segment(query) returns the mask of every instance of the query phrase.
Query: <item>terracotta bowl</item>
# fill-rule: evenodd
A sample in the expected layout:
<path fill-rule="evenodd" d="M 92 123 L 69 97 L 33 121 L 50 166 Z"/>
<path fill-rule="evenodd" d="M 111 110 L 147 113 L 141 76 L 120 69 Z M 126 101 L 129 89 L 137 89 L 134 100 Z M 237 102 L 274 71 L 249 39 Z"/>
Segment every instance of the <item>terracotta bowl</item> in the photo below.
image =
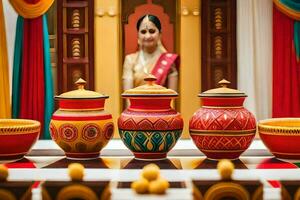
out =
<path fill-rule="evenodd" d="M 33 145 L 37 140 L 39 136 L 40 132 L 40 122 L 32 120 L 18 119 L 1 119 L 0 122 L 0 160 L 12 160 L 21 159 L 24 155 L 28 153 Z"/>
<path fill-rule="evenodd" d="M 259 121 L 258 126 L 259 135 L 266 146 L 275 157 L 283 159 L 295 159 L 300 160 L 300 118 L 273 118 L 275 119 L 270 119 Z"/>

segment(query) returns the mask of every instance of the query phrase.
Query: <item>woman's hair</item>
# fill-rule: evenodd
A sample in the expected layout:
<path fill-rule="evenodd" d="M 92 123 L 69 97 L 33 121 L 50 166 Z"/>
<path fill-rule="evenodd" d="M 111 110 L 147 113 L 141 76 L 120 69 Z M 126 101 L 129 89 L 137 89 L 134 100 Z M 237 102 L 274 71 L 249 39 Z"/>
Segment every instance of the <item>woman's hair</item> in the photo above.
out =
<path fill-rule="evenodd" d="M 147 15 L 145 15 L 140 18 L 137 22 L 137 23 L 136 27 L 139 32 L 139 29 L 142 22 L 145 17 L 148 17 L 149 21 L 151 21 L 156 26 L 160 33 L 161 31 L 161 23 L 159 19 L 157 19 L 159 18 L 153 15 L 149 14 Z"/>

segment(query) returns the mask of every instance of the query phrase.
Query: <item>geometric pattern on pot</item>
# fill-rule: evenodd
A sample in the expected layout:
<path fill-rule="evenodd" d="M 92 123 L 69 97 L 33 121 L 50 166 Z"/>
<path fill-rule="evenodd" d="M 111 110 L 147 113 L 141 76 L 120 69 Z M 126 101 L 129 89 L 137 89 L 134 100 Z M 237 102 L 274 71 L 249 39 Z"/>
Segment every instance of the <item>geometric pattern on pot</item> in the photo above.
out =
<path fill-rule="evenodd" d="M 75 141 L 78 136 L 78 131 L 76 127 L 72 124 L 64 124 L 60 126 L 59 131 L 60 138 L 61 138 L 65 141 L 70 142 Z"/>
<path fill-rule="evenodd" d="M 125 144 L 131 151 L 136 152 L 168 152 L 175 145 L 177 141 L 180 137 L 182 132 L 182 130 L 167 131 L 135 131 L 123 130 L 119 129 L 119 133 L 121 138 Z"/>
<path fill-rule="evenodd" d="M 82 134 L 82 138 L 87 141 L 91 141 L 96 140 L 96 139 L 101 137 L 102 132 L 100 127 L 97 124 L 93 123 L 88 123 L 90 124 L 86 124 L 83 128 Z"/>
<path fill-rule="evenodd" d="M 163 116 L 161 117 L 150 117 L 146 118 L 144 117 L 140 118 L 134 117 L 124 117 L 122 114 L 118 121 L 118 126 L 120 129 L 127 130 L 175 130 L 182 129 L 183 127 L 183 121 L 180 115 L 168 117 Z"/>
<path fill-rule="evenodd" d="M 224 135 L 225 136 L 220 135 L 216 136 L 217 135 L 203 135 L 195 134 L 191 133 L 191 136 L 196 146 L 201 150 L 201 149 L 206 150 L 240 150 L 247 149 L 251 143 L 255 135 L 255 133 L 253 133 L 249 135 L 236 135 L 232 136 Z"/>
<path fill-rule="evenodd" d="M 190 121 L 189 126 L 190 129 L 211 130 L 244 130 L 255 129 L 256 127 L 256 121 L 252 113 L 251 113 L 247 110 L 244 108 L 230 108 L 226 109 L 226 108 L 219 109 L 213 108 L 215 109 L 204 108 L 202 107 L 201 109 L 194 114 Z"/>

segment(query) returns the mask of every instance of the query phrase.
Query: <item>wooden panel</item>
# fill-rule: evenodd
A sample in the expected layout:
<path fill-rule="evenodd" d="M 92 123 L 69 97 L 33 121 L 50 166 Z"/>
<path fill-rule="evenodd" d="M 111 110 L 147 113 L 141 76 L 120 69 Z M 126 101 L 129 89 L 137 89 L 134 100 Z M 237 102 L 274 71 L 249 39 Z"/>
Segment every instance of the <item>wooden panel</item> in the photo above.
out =
<path fill-rule="evenodd" d="M 76 85 L 73 83 L 75 82 L 81 77 L 86 77 L 86 74 L 85 74 L 87 70 L 86 69 L 87 65 L 83 64 L 79 63 L 81 64 L 72 64 L 64 65 L 68 67 L 64 70 L 66 70 L 68 75 L 67 78 L 67 88 L 71 90 L 77 89 Z M 89 81 L 88 79 L 85 81 Z"/>
<path fill-rule="evenodd" d="M 128 18 L 134 11 L 136 7 L 140 5 L 148 3 L 147 2 L 147 0 L 133 0 L 135 1 L 129 0 L 122 0 L 122 6 L 121 4 L 122 10 L 122 24 L 124 23 L 128 23 Z"/>
<path fill-rule="evenodd" d="M 57 24 L 58 40 L 58 70 L 57 74 L 58 78 L 58 94 L 75 89 L 74 88 L 74 83 L 79 77 L 79 76 L 87 81 L 86 89 L 94 90 L 94 0 L 62 0 L 57 2 L 57 16 L 58 20 Z"/>
<path fill-rule="evenodd" d="M 167 13 L 170 18 L 170 22 L 174 24 L 176 23 L 177 14 L 176 12 L 177 8 L 177 4 L 176 1 L 172 0 L 153 0 L 151 1 L 155 4 L 161 5 L 164 9 L 165 13 Z"/>
<path fill-rule="evenodd" d="M 133 0 L 135 1 L 129 0 L 122 0 L 122 23 L 128 23 L 128 17 L 134 12 L 136 7 L 148 3 L 146 2 L 150 2 L 152 1 L 143 0 Z M 171 23 L 175 23 L 176 21 L 176 1 L 172 0 L 152 0 L 153 5 L 154 4 L 156 4 L 161 6 L 164 8 L 165 12 L 170 18 Z"/>
<path fill-rule="evenodd" d="M 202 80 L 202 91 L 218 87 L 218 82 L 224 78 L 231 82 L 230 87 L 235 88 L 237 87 L 237 72 L 236 39 L 236 0 L 202 0 L 202 16 L 201 14 L 202 21 L 201 33 L 202 63 L 202 74 L 201 72 Z"/>

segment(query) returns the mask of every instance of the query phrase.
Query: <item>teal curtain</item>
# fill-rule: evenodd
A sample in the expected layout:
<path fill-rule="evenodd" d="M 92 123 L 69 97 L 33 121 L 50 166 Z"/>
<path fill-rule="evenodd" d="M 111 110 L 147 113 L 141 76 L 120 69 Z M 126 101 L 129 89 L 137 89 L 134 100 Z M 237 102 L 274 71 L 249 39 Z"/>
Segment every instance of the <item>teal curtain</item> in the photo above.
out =
<path fill-rule="evenodd" d="M 294 28 L 294 41 L 297 58 L 298 63 L 300 60 L 300 21 L 295 21 Z"/>
<path fill-rule="evenodd" d="M 51 139 L 49 129 L 49 125 L 53 112 L 54 104 L 53 95 L 53 88 L 52 71 L 51 66 L 50 49 L 49 36 L 48 31 L 47 16 L 43 14 L 43 29 L 44 49 L 44 68 L 45 88 L 45 113 L 44 120 L 45 118 L 44 127 L 44 139 Z"/>
<path fill-rule="evenodd" d="M 13 70 L 12 89 L 12 116 L 13 118 L 17 118 L 19 117 L 20 105 L 20 77 L 21 73 L 22 55 L 23 35 L 23 24 L 24 20 L 22 16 L 18 16 L 16 28 L 15 45 L 14 51 Z"/>

